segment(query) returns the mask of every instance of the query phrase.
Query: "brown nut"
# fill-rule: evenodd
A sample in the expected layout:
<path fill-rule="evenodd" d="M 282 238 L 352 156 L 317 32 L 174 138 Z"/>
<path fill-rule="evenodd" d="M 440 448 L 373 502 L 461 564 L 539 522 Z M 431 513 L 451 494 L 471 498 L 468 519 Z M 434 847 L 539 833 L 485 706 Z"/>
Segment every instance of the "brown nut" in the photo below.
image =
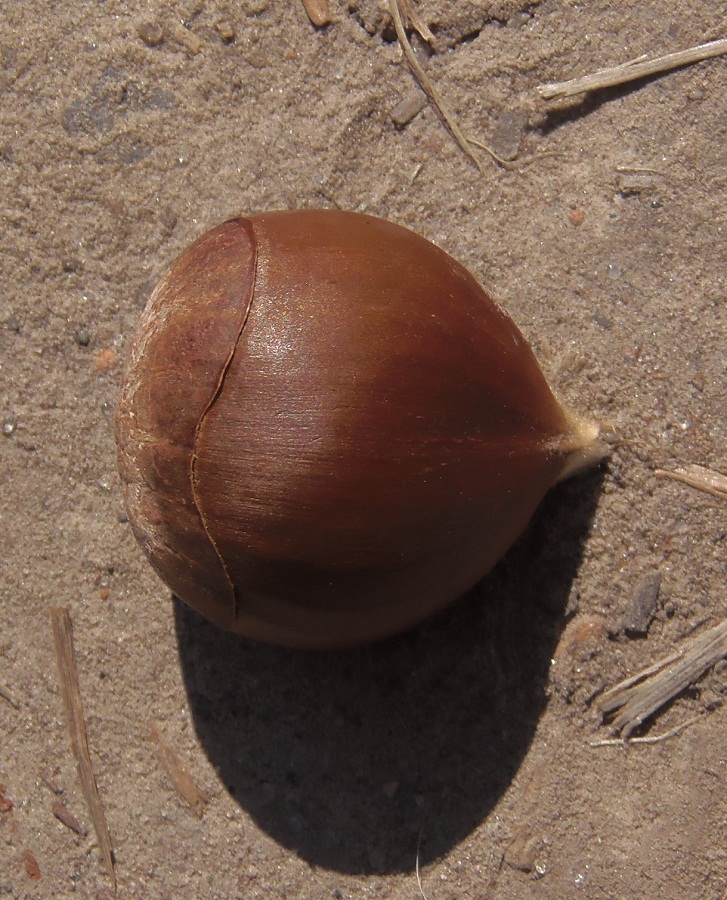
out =
<path fill-rule="evenodd" d="M 218 625 L 261 640 L 301 647 L 333 647 L 366 642 L 406 629 L 454 600 L 488 572 L 523 529 L 545 492 L 560 478 L 604 455 L 596 426 L 579 420 L 557 402 L 518 328 L 460 264 L 427 240 L 397 225 L 365 215 L 335 211 L 293 211 L 232 219 L 202 236 L 179 256 L 157 286 L 141 319 L 123 385 L 117 420 L 118 457 L 128 512 L 135 533 L 156 571 L 178 596 Z"/>

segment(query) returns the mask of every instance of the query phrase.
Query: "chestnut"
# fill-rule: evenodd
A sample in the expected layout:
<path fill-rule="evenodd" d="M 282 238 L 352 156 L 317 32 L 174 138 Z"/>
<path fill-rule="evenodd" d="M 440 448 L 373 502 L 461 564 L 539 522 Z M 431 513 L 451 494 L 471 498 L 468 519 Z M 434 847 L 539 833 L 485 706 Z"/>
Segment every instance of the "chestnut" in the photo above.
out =
<path fill-rule="evenodd" d="M 204 234 L 180 255 L 157 285 L 142 316 L 123 383 L 117 417 L 118 460 L 131 527 L 153 566 L 174 593 L 219 626 L 265 641 L 298 647 L 329 648 L 368 642 L 408 628 L 457 598 L 486 574 L 524 528 L 545 492 L 558 480 L 604 455 L 596 425 L 583 421 L 558 403 L 518 327 L 461 265 L 437 246 L 403 227 L 366 215 L 337 210 L 272 212 L 232 219 Z"/>

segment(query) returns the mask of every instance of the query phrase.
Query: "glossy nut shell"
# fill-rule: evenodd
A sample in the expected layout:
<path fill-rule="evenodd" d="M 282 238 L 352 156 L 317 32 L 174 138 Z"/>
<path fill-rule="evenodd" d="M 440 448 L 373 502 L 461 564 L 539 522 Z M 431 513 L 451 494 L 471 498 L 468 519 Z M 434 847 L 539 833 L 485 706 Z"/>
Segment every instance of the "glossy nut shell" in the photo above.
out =
<path fill-rule="evenodd" d="M 569 471 L 602 454 L 595 427 L 576 419 L 557 402 L 519 330 L 465 269 L 442 250 L 409 230 L 371 216 L 335 211 L 297 211 L 233 219 L 206 233 L 179 256 L 157 286 L 141 319 L 123 385 L 117 420 L 118 458 L 131 525 L 153 566 L 175 594 L 220 626 L 263 640 L 303 647 L 335 647 L 377 639 L 409 627 L 454 600 L 483 576 L 520 534 L 546 490 Z"/>

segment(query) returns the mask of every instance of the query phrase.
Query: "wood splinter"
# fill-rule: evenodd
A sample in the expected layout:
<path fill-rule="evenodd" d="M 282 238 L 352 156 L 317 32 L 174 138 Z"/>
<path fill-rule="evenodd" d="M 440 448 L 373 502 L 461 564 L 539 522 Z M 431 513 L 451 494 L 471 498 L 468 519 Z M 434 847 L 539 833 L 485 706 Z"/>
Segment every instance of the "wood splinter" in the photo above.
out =
<path fill-rule="evenodd" d="M 166 739 L 157 725 L 153 722 L 148 733 L 154 747 L 156 755 L 168 774 L 174 788 L 180 796 L 194 811 L 198 818 L 202 818 L 207 801 L 207 797 L 198 786 L 175 750 Z"/>
<path fill-rule="evenodd" d="M 79 778 L 84 797 L 88 805 L 105 865 L 115 890 L 116 879 L 111 841 L 100 796 L 94 775 L 89 750 L 73 641 L 73 627 L 68 609 L 64 607 L 51 608 L 51 619 L 59 677 L 61 695 L 66 714 L 72 749 L 77 762 Z"/>
<path fill-rule="evenodd" d="M 693 638 L 684 645 L 680 651 L 626 679 L 604 693 L 598 700 L 598 706 L 604 715 L 621 709 L 611 724 L 615 732 L 621 732 L 624 738 L 628 738 L 632 731 L 653 714 L 690 685 L 698 681 L 710 668 L 727 655 L 727 618 L 719 624 Z"/>

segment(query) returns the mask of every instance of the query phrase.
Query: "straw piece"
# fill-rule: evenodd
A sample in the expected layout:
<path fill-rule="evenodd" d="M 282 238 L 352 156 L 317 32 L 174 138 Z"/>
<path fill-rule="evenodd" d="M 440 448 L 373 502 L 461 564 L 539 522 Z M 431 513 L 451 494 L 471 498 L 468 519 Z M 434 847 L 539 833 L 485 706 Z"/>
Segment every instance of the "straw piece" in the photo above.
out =
<path fill-rule="evenodd" d="M 702 466 L 693 464 L 686 467 L 681 467 L 672 471 L 660 469 L 656 469 L 654 474 L 659 477 L 666 477 L 683 483 L 723 500 L 727 500 L 727 476 Z"/>
<path fill-rule="evenodd" d="M 540 85 L 536 89 L 539 95 L 545 99 L 560 98 L 614 86 L 704 60 L 727 53 L 727 38 L 723 38 L 680 51 L 663 55 L 649 60 L 642 57 L 617 66 L 603 69 L 587 75 L 562 82 L 548 83 Z"/>

